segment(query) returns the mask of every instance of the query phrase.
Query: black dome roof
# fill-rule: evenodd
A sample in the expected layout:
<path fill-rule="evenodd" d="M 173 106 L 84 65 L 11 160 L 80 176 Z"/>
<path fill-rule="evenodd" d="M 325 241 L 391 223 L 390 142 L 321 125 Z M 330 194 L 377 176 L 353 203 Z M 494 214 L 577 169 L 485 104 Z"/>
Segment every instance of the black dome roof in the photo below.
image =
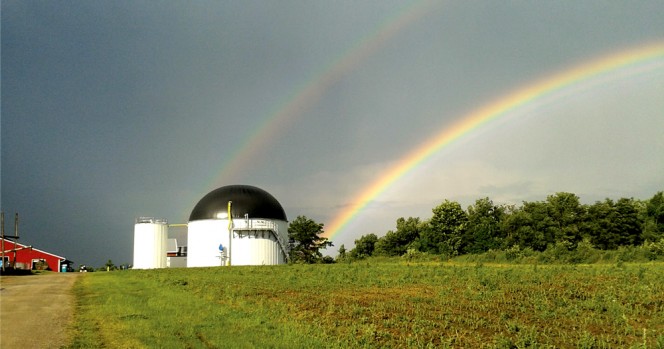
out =
<path fill-rule="evenodd" d="M 203 220 L 208 219 L 215 219 L 226 216 L 228 201 L 232 201 L 231 208 L 231 214 L 234 219 L 244 218 L 246 213 L 252 219 L 258 218 L 267 219 L 273 219 L 287 221 L 286 215 L 284 210 L 278 201 L 270 194 L 266 191 L 257 187 L 246 185 L 229 185 L 213 190 L 202 198 L 196 205 L 190 214 L 189 221 Z"/>

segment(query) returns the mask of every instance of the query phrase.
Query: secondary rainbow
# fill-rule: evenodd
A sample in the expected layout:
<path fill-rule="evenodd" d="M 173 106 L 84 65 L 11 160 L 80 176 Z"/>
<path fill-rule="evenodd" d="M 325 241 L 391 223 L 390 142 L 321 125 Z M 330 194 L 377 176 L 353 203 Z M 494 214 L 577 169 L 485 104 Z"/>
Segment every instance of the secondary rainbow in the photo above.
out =
<path fill-rule="evenodd" d="M 241 179 L 240 175 L 256 162 L 257 155 L 268 145 L 273 143 L 275 138 L 295 120 L 315 104 L 328 89 L 358 66 L 382 47 L 388 41 L 411 24 L 421 19 L 432 12 L 442 2 L 437 0 L 420 0 L 407 4 L 393 15 L 388 17 L 372 32 L 358 40 L 329 64 L 292 92 L 256 125 L 252 127 L 248 135 L 224 156 L 225 160 L 212 175 L 209 180 L 204 181 L 207 188 L 215 187 L 222 183 L 228 183 L 237 181 Z M 183 202 L 194 202 L 193 193 L 192 198 Z M 188 210 L 183 207 L 181 211 Z"/>
<path fill-rule="evenodd" d="M 358 66 L 367 58 L 373 54 L 399 32 L 428 14 L 440 2 L 426 0 L 414 2 L 404 7 L 393 16 L 389 17 L 371 33 L 359 40 L 324 69 L 293 92 L 284 102 L 279 104 L 269 116 L 256 127 L 252 131 L 228 156 L 213 180 L 220 181 L 237 180 L 237 175 L 247 168 L 250 164 L 255 163 L 255 155 L 273 141 L 278 134 L 280 129 L 284 129 L 318 101 L 327 89 Z"/>
<path fill-rule="evenodd" d="M 493 120 L 506 115 L 537 100 L 554 92 L 609 72 L 641 63 L 664 59 L 664 42 L 656 42 L 600 58 L 553 75 L 517 90 L 466 115 L 453 125 L 444 129 L 439 133 L 402 158 L 382 176 L 359 193 L 344 210 L 338 213 L 332 220 L 326 230 L 326 237 L 331 239 L 340 234 L 343 230 L 365 207 L 394 183 L 436 153 L 452 143 Z"/>

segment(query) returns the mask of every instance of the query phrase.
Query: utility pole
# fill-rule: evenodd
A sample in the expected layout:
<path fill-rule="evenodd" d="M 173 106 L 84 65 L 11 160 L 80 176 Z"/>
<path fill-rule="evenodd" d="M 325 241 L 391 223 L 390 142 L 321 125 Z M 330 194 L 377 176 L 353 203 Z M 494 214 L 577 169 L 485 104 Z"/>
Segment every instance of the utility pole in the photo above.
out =
<path fill-rule="evenodd" d="M 19 238 L 18 234 L 19 214 L 17 213 L 15 213 L 15 218 L 14 235 L 13 239 L 14 247 L 14 263 L 16 263 L 17 257 L 17 251 L 16 249 L 17 245 L 16 245 Z M 4 260 L 3 263 L 4 265 Z"/>
<path fill-rule="evenodd" d="M 2 247 L 1 245 L 2 251 L 2 272 L 6 271 L 5 270 L 5 244 L 4 225 L 4 212 L 0 212 L 0 216 L 1 226 L 0 231 L 1 229 Z"/>
<path fill-rule="evenodd" d="M 1 245 L 2 251 L 1 257 L 2 259 L 2 272 L 6 271 L 6 265 L 5 256 L 6 258 L 5 249 L 5 239 L 8 238 L 12 241 L 14 245 L 11 251 L 15 252 L 14 253 L 14 262 L 16 261 L 17 251 L 17 247 L 16 245 L 19 238 L 18 233 L 18 228 L 19 216 L 17 212 L 15 215 L 15 219 L 14 236 L 6 236 L 4 228 L 5 227 L 4 220 L 4 210 L 0 214 L 0 234 L 2 241 Z"/>

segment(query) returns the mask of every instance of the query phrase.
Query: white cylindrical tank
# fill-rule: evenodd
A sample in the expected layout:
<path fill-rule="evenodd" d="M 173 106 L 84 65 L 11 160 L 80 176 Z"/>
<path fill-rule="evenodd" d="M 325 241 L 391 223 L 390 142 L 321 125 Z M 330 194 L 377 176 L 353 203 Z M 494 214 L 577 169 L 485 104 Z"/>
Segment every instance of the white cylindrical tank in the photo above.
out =
<path fill-rule="evenodd" d="M 143 269 L 166 268 L 167 250 L 168 225 L 166 219 L 161 219 L 141 217 L 137 219 L 134 229 L 134 254 L 133 269 Z"/>

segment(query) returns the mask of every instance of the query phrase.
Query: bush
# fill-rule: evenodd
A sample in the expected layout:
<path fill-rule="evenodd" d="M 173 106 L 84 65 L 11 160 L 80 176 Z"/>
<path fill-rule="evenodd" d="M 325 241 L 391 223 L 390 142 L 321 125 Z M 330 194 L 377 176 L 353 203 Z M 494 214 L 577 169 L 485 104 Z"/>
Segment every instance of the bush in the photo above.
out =
<path fill-rule="evenodd" d="M 506 260 L 510 261 L 514 261 L 521 258 L 522 256 L 522 252 L 520 247 L 517 243 L 505 250 L 505 256 Z"/>
<path fill-rule="evenodd" d="M 576 249 L 569 254 L 568 258 L 568 262 L 576 264 L 581 263 L 597 263 L 601 258 L 601 253 L 599 250 L 595 249 L 588 239 L 584 239 L 584 240 L 578 243 Z"/>
<path fill-rule="evenodd" d="M 608 263 L 641 263 L 651 261 L 664 261 L 664 239 L 654 242 L 647 241 L 642 246 L 622 246 L 615 250 L 601 250 L 594 247 L 589 240 L 585 239 L 577 244 L 575 248 L 570 249 L 570 243 L 559 243 L 549 246 L 544 252 L 534 251 L 531 247 L 522 248 L 517 244 L 503 250 L 492 250 L 479 254 L 467 254 L 453 258 L 455 261 L 463 263 L 502 263 L 525 264 L 585 264 Z"/>
<path fill-rule="evenodd" d="M 428 254 L 428 253 L 424 252 L 414 249 L 409 249 L 400 257 L 406 259 L 410 261 L 429 261 L 433 259 L 438 259 L 438 256 Z"/>
<path fill-rule="evenodd" d="M 558 242 L 553 245 L 549 245 L 547 249 L 541 253 L 539 261 L 546 263 L 566 263 L 570 258 L 570 252 L 569 247 L 566 243 L 562 242 Z"/>
<path fill-rule="evenodd" d="M 663 238 L 656 242 L 646 241 L 643 245 L 643 247 L 646 251 L 646 255 L 649 260 L 653 261 L 664 257 L 664 238 Z"/>

